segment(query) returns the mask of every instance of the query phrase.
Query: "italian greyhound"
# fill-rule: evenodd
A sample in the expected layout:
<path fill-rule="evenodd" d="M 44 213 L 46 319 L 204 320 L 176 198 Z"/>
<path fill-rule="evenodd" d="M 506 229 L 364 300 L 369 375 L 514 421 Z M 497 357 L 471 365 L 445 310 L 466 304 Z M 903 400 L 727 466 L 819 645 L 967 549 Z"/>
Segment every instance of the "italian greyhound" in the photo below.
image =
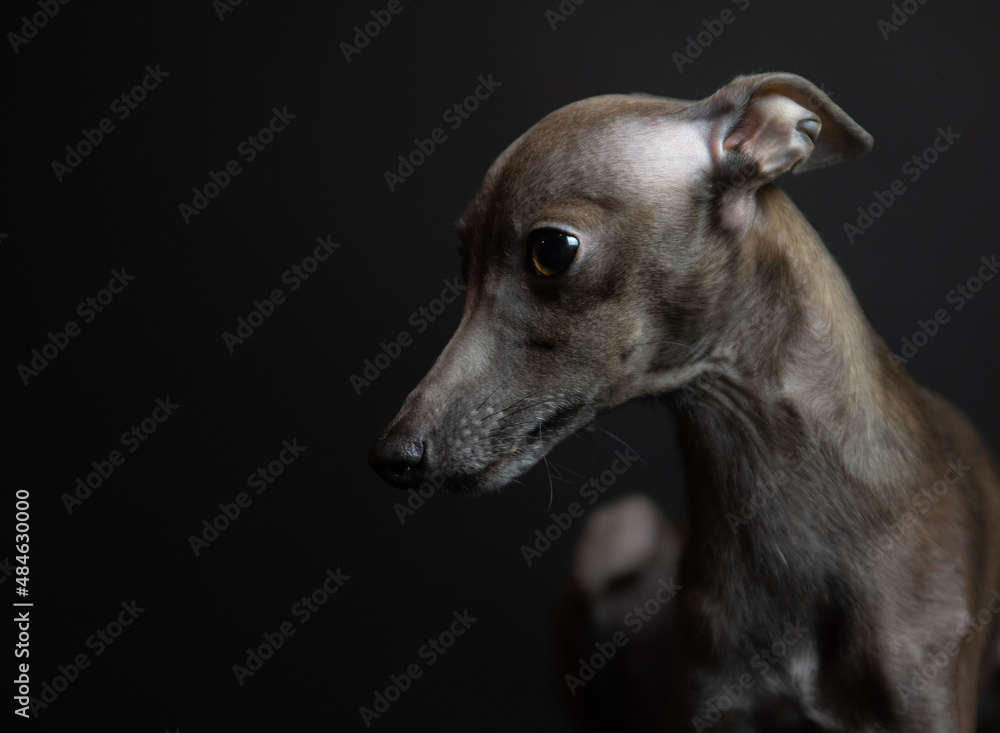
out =
<path fill-rule="evenodd" d="M 669 395 L 675 403 L 690 506 L 690 524 L 678 569 L 670 679 L 664 691 L 665 730 L 776 731 L 780 730 L 971 732 L 975 727 L 977 692 L 1000 657 L 1000 483 L 995 462 L 959 411 L 912 381 L 868 323 L 845 278 L 817 234 L 773 181 L 784 172 L 810 170 L 867 152 L 873 139 L 819 88 L 795 74 L 771 73 L 739 77 L 700 102 L 636 95 L 603 95 L 571 104 L 546 116 L 499 155 L 458 225 L 467 293 L 460 324 L 440 356 L 371 449 L 370 464 L 396 487 L 409 488 L 434 475 L 458 492 L 479 493 L 501 489 L 597 414 L 635 397 Z"/>

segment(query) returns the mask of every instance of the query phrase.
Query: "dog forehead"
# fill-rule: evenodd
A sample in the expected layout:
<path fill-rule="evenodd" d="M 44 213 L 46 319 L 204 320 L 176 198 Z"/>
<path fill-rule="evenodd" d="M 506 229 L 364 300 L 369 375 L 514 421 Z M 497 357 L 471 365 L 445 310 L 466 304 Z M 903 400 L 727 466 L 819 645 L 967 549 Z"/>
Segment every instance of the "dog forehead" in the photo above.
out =
<path fill-rule="evenodd" d="M 617 208 L 657 192 L 682 187 L 707 165 L 707 148 L 696 143 L 703 138 L 697 122 L 682 117 L 685 104 L 670 99 L 628 95 L 607 95 L 574 102 L 549 114 L 512 143 L 493 163 L 461 224 L 469 229 L 485 221 L 491 213 L 530 219 L 542 209 L 563 203 L 583 202 Z"/>

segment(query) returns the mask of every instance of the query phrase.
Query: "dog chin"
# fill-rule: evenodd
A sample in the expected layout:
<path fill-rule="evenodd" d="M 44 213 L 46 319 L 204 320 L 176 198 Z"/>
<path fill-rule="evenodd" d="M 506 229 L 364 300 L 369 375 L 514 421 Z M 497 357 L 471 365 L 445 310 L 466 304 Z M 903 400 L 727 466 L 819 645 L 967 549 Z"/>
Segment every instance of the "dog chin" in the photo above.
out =
<path fill-rule="evenodd" d="M 480 497 L 487 494 L 500 492 L 521 476 L 527 473 L 536 465 L 561 441 L 590 422 L 593 417 L 594 411 L 585 409 L 574 409 L 571 414 L 561 415 L 555 420 L 550 422 L 547 431 L 543 431 L 542 438 L 538 439 L 537 434 L 531 435 L 527 441 L 513 449 L 508 448 L 501 457 L 477 471 L 464 473 L 460 471 L 450 473 L 443 486 L 445 490 L 474 497 Z"/>
<path fill-rule="evenodd" d="M 516 479 L 528 471 L 543 457 L 539 453 L 536 457 L 525 460 L 518 460 L 502 459 L 491 464 L 482 470 L 474 473 L 455 473 L 448 476 L 441 487 L 447 491 L 477 498 L 494 493 L 498 493 L 508 486 Z"/>

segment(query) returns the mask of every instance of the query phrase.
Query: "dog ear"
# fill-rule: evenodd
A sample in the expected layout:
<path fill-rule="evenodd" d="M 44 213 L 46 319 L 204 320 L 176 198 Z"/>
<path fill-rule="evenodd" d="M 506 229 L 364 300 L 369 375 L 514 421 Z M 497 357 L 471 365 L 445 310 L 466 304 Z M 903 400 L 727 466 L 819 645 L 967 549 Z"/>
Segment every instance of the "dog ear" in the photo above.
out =
<path fill-rule="evenodd" d="M 786 73 L 771 73 L 738 77 L 710 97 L 688 109 L 698 117 L 707 118 L 711 125 L 710 145 L 717 172 L 730 175 L 739 170 L 760 186 L 793 168 L 798 172 L 814 169 L 867 152 L 872 146 L 872 137 L 829 98 L 827 94 L 802 77 Z"/>

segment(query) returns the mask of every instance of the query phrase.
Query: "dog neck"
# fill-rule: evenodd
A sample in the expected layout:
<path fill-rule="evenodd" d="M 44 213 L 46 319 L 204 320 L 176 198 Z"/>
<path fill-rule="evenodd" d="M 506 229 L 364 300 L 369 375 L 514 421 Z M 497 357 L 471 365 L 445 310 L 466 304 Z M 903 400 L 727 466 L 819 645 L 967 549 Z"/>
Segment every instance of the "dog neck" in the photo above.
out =
<path fill-rule="evenodd" d="M 713 356 L 703 376 L 679 393 L 681 432 L 691 495 L 693 531 L 737 537 L 737 528 L 756 527 L 769 533 L 782 563 L 790 561 L 791 547 L 802 547 L 799 531 L 830 533 L 830 512 L 841 512 L 845 524 L 857 516 L 878 516 L 898 501 L 901 488 L 911 484 L 916 446 L 920 445 L 919 389 L 894 365 L 889 351 L 867 322 L 845 278 L 819 238 L 790 200 L 772 185 L 758 191 L 756 216 L 740 246 L 736 295 L 725 304 L 728 328 L 711 351 Z M 787 539 L 787 550 L 781 550 L 782 536 Z M 800 524 L 789 528 L 793 516 Z"/>

